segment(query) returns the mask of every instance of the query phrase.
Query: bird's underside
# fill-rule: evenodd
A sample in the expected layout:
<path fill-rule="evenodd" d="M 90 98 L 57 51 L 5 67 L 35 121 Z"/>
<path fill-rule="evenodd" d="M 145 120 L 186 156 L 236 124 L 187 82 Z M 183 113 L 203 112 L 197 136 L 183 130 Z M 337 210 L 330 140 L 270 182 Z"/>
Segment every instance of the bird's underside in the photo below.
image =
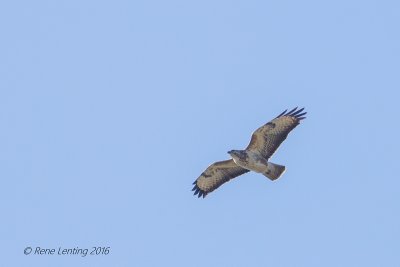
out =
<path fill-rule="evenodd" d="M 299 109 L 295 108 L 288 112 L 286 110 L 269 122 L 257 129 L 252 135 L 250 143 L 245 150 L 232 150 L 228 152 L 232 158 L 228 160 L 216 162 L 210 165 L 194 182 L 194 186 L 192 190 L 194 194 L 204 198 L 207 194 L 213 191 L 223 184 L 234 178 L 246 173 L 250 171 L 254 171 L 262 174 L 272 180 L 278 179 L 285 172 L 285 166 L 272 163 L 268 161 L 280 145 L 287 137 L 290 131 L 296 127 L 304 117 L 307 112 L 303 112 L 304 108 Z"/>

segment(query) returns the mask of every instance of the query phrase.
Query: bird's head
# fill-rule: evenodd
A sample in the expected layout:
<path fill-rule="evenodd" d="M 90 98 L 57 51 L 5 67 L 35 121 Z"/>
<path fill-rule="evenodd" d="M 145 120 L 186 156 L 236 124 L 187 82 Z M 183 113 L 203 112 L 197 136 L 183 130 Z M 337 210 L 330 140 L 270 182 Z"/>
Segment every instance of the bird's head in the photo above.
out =
<path fill-rule="evenodd" d="M 227 152 L 229 155 L 232 155 L 235 151 L 236 150 L 231 150 Z"/>
<path fill-rule="evenodd" d="M 240 158 L 242 153 L 242 151 L 238 150 L 231 150 L 227 152 L 232 158 Z"/>

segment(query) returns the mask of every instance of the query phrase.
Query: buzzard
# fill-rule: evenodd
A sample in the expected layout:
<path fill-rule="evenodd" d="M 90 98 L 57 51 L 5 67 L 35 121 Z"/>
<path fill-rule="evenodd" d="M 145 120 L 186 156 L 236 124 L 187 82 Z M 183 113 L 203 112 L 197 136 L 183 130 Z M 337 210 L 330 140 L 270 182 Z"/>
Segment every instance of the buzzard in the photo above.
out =
<path fill-rule="evenodd" d="M 297 107 L 287 112 L 287 109 L 269 122 L 257 129 L 252 135 L 250 143 L 245 150 L 231 150 L 227 153 L 231 156 L 231 159 L 223 161 L 216 162 L 210 165 L 194 182 L 194 186 L 192 190 L 194 194 L 204 198 L 207 194 L 213 191 L 226 182 L 234 178 L 250 171 L 254 171 L 262 174 L 273 181 L 279 178 L 285 172 L 285 166 L 272 163 L 268 161 L 280 145 L 287 137 L 290 131 L 292 130 L 304 119 L 307 112 L 303 112 L 304 108 L 297 109 Z"/>

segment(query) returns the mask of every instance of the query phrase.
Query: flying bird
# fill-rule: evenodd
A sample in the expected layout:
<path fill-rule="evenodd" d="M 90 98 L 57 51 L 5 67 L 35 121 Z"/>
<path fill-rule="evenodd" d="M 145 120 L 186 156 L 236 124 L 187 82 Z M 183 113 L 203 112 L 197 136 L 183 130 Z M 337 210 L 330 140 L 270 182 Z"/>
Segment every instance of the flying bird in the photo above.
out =
<path fill-rule="evenodd" d="M 251 171 L 257 172 L 262 174 L 273 181 L 279 178 L 285 171 L 285 166 L 279 165 L 268 161 L 280 145 L 287 137 L 290 132 L 304 119 L 307 112 L 303 112 L 304 108 L 298 109 L 296 107 L 288 112 L 286 110 L 270 121 L 253 132 L 250 143 L 245 150 L 231 150 L 227 152 L 231 157 L 231 159 L 223 161 L 216 162 L 210 165 L 194 182 L 194 186 L 192 190 L 198 197 L 204 197 L 209 193 L 213 191 L 225 183 L 234 178 Z"/>

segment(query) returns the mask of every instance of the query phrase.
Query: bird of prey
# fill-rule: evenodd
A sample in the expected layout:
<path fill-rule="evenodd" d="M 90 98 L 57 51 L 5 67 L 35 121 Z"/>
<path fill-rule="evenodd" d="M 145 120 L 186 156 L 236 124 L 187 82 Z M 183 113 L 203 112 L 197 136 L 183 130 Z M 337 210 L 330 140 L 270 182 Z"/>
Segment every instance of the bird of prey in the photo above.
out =
<path fill-rule="evenodd" d="M 280 145 L 287 137 L 290 131 L 292 130 L 304 119 L 307 112 L 303 112 L 304 108 L 298 109 L 296 107 L 288 112 L 286 110 L 270 121 L 253 132 L 250 143 L 245 150 L 231 150 L 227 152 L 231 157 L 231 159 L 223 161 L 216 162 L 210 165 L 194 182 L 194 186 L 192 190 L 194 194 L 204 198 L 207 194 L 213 191 L 223 184 L 236 177 L 251 171 L 257 172 L 262 174 L 273 181 L 279 178 L 285 172 L 285 166 L 272 163 L 268 161 Z"/>

